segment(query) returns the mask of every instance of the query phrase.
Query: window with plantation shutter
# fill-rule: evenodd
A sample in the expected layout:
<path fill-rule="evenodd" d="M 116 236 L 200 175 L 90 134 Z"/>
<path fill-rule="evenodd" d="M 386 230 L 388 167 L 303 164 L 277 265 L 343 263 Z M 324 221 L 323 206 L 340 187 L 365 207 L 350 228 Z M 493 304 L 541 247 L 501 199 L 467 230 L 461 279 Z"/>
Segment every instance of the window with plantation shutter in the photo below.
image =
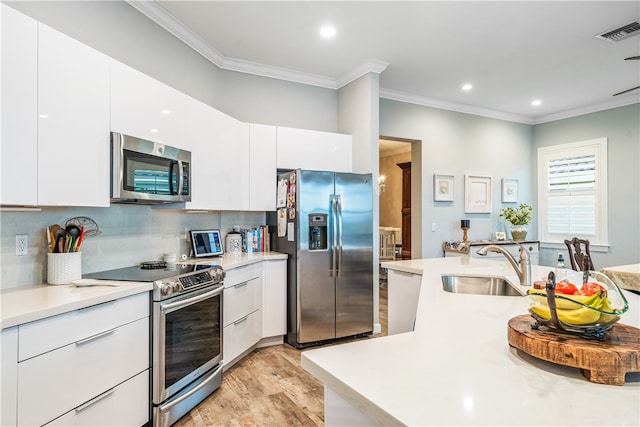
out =
<path fill-rule="evenodd" d="M 539 188 L 539 212 L 540 237 L 542 241 L 561 243 L 566 239 L 577 237 L 590 240 L 593 244 L 606 244 L 607 236 L 607 208 L 606 189 L 607 141 L 605 137 L 600 139 L 540 148 L 538 154 L 540 183 Z"/>

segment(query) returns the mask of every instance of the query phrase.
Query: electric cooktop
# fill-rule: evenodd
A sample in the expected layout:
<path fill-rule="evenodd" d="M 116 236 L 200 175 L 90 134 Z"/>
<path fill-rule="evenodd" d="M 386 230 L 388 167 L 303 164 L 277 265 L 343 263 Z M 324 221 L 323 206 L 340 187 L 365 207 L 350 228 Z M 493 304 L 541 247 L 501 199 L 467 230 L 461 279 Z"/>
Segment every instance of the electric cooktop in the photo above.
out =
<path fill-rule="evenodd" d="M 156 262 L 141 263 L 141 265 L 97 272 L 83 275 L 83 278 L 89 278 L 105 280 L 142 282 L 154 282 L 180 276 L 207 270 L 215 269 L 217 264 L 203 264 L 193 265 Z"/>

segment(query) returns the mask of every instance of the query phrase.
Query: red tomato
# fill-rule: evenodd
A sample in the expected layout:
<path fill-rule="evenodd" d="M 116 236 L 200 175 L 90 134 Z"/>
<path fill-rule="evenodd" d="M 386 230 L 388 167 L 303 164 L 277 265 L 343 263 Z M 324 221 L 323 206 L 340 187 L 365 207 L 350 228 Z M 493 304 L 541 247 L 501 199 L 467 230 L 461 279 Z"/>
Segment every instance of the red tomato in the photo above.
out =
<path fill-rule="evenodd" d="M 556 293 L 558 293 L 570 295 L 574 294 L 579 291 L 578 290 L 577 286 L 569 282 L 563 282 L 558 282 L 555 289 Z"/>
<path fill-rule="evenodd" d="M 600 291 L 604 292 L 606 289 L 600 285 L 596 283 L 593 282 L 583 283 L 581 290 L 580 288 L 580 294 L 583 295 L 590 296 L 595 294 L 599 292 Z"/>

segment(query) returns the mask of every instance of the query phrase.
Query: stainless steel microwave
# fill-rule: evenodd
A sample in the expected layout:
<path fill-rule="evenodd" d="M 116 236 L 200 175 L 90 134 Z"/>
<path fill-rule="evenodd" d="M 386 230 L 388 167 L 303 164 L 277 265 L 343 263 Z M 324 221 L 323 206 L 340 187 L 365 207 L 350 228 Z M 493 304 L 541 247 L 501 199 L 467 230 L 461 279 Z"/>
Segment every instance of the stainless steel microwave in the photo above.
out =
<path fill-rule="evenodd" d="M 116 132 L 111 132 L 111 203 L 118 203 L 159 204 L 191 201 L 191 152 Z"/>

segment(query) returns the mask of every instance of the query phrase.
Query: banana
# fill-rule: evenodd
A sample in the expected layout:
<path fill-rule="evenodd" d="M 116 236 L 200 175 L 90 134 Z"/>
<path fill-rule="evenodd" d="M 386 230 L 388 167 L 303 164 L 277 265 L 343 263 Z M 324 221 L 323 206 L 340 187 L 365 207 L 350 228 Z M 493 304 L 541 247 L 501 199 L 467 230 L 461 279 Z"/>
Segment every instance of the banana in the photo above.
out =
<path fill-rule="evenodd" d="M 556 294 L 555 300 L 557 309 L 567 309 L 565 310 L 577 309 L 586 306 L 599 308 L 602 304 L 601 292 L 595 294 L 590 296 L 580 295 L 576 295 Z M 546 290 L 541 290 L 537 289 L 535 290 L 529 290 L 528 294 L 532 301 L 545 305 L 547 305 L 547 299 Z M 558 298 L 559 295 L 563 298 Z"/>
<path fill-rule="evenodd" d="M 613 307 L 609 298 L 606 297 L 600 310 L 607 313 L 602 313 L 599 321 L 602 323 L 608 323 L 613 322 L 619 319 L 619 315 L 611 314 L 617 311 Z"/>
<path fill-rule="evenodd" d="M 601 313 L 588 307 L 580 307 L 582 308 L 568 310 L 562 309 L 557 309 L 556 312 L 560 321 L 574 325 L 581 325 L 592 324 L 598 321 L 601 315 Z M 530 310 L 544 320 L 549 320 L 551 317 L 550 311 L 548 305 L 531 305 Z"/>

